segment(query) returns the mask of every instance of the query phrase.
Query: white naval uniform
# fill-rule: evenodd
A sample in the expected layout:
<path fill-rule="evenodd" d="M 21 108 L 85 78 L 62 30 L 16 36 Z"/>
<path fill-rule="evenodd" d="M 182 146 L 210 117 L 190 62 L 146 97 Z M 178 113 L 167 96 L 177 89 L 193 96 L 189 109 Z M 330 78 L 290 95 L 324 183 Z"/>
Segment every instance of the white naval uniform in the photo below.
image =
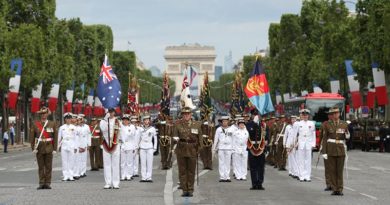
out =
<path fill-rule="evenodd" d="M 119 161 L 120 157 L 120 149 L 117 144 L 117 148 L 110 153 L 103 149 L 103 157 L 104 171 L 104 175 L 106 186 L 115 187 L 119 187 L 120 179 L 120 173 L 119 169 L 120 163 Z M 113 139 L 114 135 L 115 118 L 111 118 L 113 119 L 109 119 L 109 127 L 110 129 L 108 133 L 108 129 L 108 119 L 101 120 L 100 123 L 100 128 L 103 135 L 103 139 L 107 142 L 109 142 L 109 138 L 108 134 L 109 132 L 110 134 L 110 139 Z M 119 139 L 117 139 L 117 143 L 119 143 Z"/>
<path fill-rule="evenodd" d="M 248 157 L 247 146 L 247 141 L 249 137 L 249 134 L 246 128 L 241 129 L 239 128 L 234 132 L 233 137 L 233 171 L 234 173 L 236 178 L 239 179 L 246 180 L 247 172 Z"/>
<path fill-rule="evenodd" d="M 131 140 L 135 134 L 135 129 L 134 125 L 129 124 L 131 125 L 124 126 L 126 125 L 121 124 L 120 132 L 120 138 L 122 143 L 121 146 L 121 157 L 120 155 L 121 161 L 121 179 L 123 180 L 127 179 L 130 180 L 132 176 L 133 168 L 132 161 L 135 149 L 133 144 Z"/>
<path fill-rule="evenodd" d="M 230 126 L 226 128 L 220 127 L 216 130 L 214 141 L 213 148 L 214 151 L 218 152 L 219 169 L 220 179 L 221 180 L 230 180 L 230 172 L 231 166 L 230 168 L 233 146 L 232 148 L 233 133 L 236 128 Z"/>
<path fill-rule="evenodd" d="M 288 124 L 286 127 L 284 142 L 283 142 L 285 147 L 290 149 L 291 150 L 288 154 L 287 159 L 287 167 L 289 174 L 294 176 L 298 176 L 296 156 L 296 150 L 294 147 L 296 140 L 296 139 L 294 136 L 294 132 L 293 125 Z"/>
<path fill-rule="evenodd" d="M 139 142 L 140 155 L 141 163 L 141 174 L 142 180 L 152 180 L 153 158 L 153 154 L 157 149 L 157 133 L 155 128 L 151 126 L 147 127 L 142 127 L 140 128 L 141 130 Z"/>
<path fill-rule="evenodd" d="M 84 152 L 79 152 L 78 157 L 79 175 L 81 176 L 86 174 L 87 168 L 88 146 L 89 148 L 91 145 L 91 133 L 90 129 L 88 125 L 83 123 L 80 127 L 79 125 L 79 148 L 81 148 L 85 150 Z"/>
<path fill-rule="evenodd" d="M 133 159 L 134 161 L 133 168 L 133 172 L 132 176 L 137 175 L 138 175 L 139 171 L 140 154 L 139 153 L 139 142 L 142 129 L 142 127 L 135 125 L 134 124 L 136 132 L 135 130 L 134 140 L 135 144 L 135 154 Z"/>
<path fill-rule="evenodd" d="M 76 147 L 75 148 L 76 132 L 76 128 L 74 125 L 70 124 L 64 124 L 59 128 L 58 137 L 59 144 L 58 145 L 58 149 L 61 148 L 62 170 L 63 176 L 63 180 L 73 180 L 73 173 L 74 159 L 75 155 L 74 154 Z"/>
<path fill-rule="evenodd" d="M 316 141 L 315 126 L 314 122 L 312 121 L 304 121 L 302 120 L 297 123 L 294 124 L 294 132 L 297 134 L 293 134 L 298 138 L 297 162 L 298 163 L 299 177 L 300 180 L 311 180 L 311 172 L 312 154 L 312 150 L 315 146 Z"/>
<path fill-rule="evenodd" d="M 74 145 L 76 150 L 74 154 L 73 169 L 73 177 L 75 178 L 79 178 L 80 176 L 80 161 L 79 163 L 80 157 L 79 147 L 80 141 L 80 127 L 79 125 L 75 125 L 76 130 L 75 134 L 76 136 L 74 141 Z"/>

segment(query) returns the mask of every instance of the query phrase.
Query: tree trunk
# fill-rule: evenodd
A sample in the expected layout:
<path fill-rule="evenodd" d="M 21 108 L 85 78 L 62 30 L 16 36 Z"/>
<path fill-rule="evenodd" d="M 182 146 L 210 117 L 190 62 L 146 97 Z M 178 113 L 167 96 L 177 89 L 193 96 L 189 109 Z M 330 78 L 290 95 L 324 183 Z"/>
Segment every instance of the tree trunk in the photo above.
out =
<path fill-rule="evenodd" d="M 18 99 L 16 107 L 15 117 L 16 119 L 16 132 L 14 137 L 16 145 L 17 144 L 21 144 L 22 142 L 21 138 L 22 138 L 21 134 L 22 118 L 21 113 L 22 113 L 20 100 Z M 19 99 L 19 96 L 18 97 Z"/>
<path fill-rule="evenodd" d="M 386 73 L 385 71 L 385 77 L 387 92 L 387 97 L 390 101 L 390 73 Z M 390 102 L 389 104 L 385 106 L 385 120 L 388 121 L 390 120 Z"/>
<path fill-rule="evenodd" d="M 30 117 L 29 103 L 29 97 L 27 91 L 27 89 L 24 89 L 24 116 L 23 124 L 24 136 L 24 142 L 28 141 L 29 137 L 30 119 L 29 121 Z"/>
<path fill-rule="evenodd" d="M 7 103 L 5 94 L 7 93 L 4 91 L 0 91 L 0 95 L 2 107 L 2 126 L 3 130 L 9 126 L 8 121 L 8 120 Z M 1 137 L 3 137 L 2 135 Z"/>

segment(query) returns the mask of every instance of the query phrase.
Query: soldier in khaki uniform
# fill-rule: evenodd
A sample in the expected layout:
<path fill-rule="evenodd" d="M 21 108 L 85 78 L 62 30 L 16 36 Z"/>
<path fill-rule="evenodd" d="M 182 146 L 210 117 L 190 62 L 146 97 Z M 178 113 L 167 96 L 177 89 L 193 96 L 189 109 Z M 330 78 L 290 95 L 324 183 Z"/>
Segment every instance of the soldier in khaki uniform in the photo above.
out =
<path fill-rule="evenodd" d="M 340 114 L 339 110 L 337 107 L 330 110 L 333 114 L 333 120 L 328 123 L 324 128 L 323 134 L 326 139 L 327 143 L 324 143 L 323 151 L 323 155 L 324 159 L 328 160 L 328 164 L 330 180 L 331 186 L 333 191 L 331 195 L 343 195 L 343 171 L 346 153 L 346 141 L 350 136 L 348 130 L 348 125 L 346 122 L 339 120 Z"/>
<path fill-rule="evenodd" d="M 33 151 L 36 155 L 38 165 L 39 175 L 39 187 L 36 189 L 51 189 L 52 164 L 53 154 L 57 153 L 56 152 L 57 144 L 57 139 L 58 133 L 57 126 L 54 122 L 47 119 L 50 113 L 49 108 L 43 107 L 36 113 L 40 114 L 40 120 L 33 122 L 31 127 L 30 134 L 30 139 L 31 147 Z"/>
<path fill-rule="evenodd" d="M 99 165 L 102 164 L 101 151 L 100 145 L 102 144 L 102 139 L 100 131 L 99 122 L 96 117 L 91 119 L 90 130 L 92 135 L 91 140 L 91 145 L 89 149 L 90 159 L 91 171 L 99 171 Z"/>
<path fill-rule="evenodd" d="M 183 118 L 181 122 L 175 125 L 173 137 L 178 143 L 176 149 L 177 160 L 178 164 L 180 185 L 183 191 L 182 197 L 191 197 L 193 196 L 195 176 L 195 171 L 197 164 L 197 159 L 199 151 L 202 147 L 201 141 L 202 136 L 201 123 L 192 120 L 192 115 L 191 108 L 185 106 L 181 111 Z"/>
<path fill-rule="evenodd" d="M 333 114 L 330 109 L 327 113 L 328 117 L 328 121 L 325 121 L 321 124 L 319 137 L 321 145 L 320 146 L 320 153 L 323 154 L 327 154 L 325 153 L 324 152 L 324 148 L 323 148 L 327 142 L 327 136 L 324 136 L 324 129 L 327 127 L 328 123 L 332 121 L 334 112 Z M 330 180 L 330 175 L 329 171 L 328 160 L 324 159 L 324 163 L 326 188 L 325 187 L 324 191 L 330 191 L 332 190 Z"/>
<path fill-rule="evenodd" d="M 277 168 L 276 157 L 276 147 L 275 143 L 276 139 L 278 126 L 278 122 L 275 117 L 271 117 L 270 124 L 270 142 L 269 146 L 270 146 L 269 160 L 268 160 L 270 165 L 273 166 L 275 167 L 273 168 Z"/>
<path fill-rule="evenodd" d="M 165 170 L 169 169 L 171 166 L 171 161 L 168 161 L 171 148 L 171 141 L 172 125 L 169 124 L 166 120 L 167 117 L 163 117 L 161 116 L 156 126 L 158 130 L 160 150 L 161 156 L 162 169 Z"/>
<path fill-rule="evenodd" d="M 286 163 L 287 153 L 285 152 L 284 143 L 286 128 L 287 125 L 285 116 L 283 115 L 279 116 L 280 120 L 277 127 L 276 134 L 275 146 L 276 148 L 276 161 L 275 159 L 278 169 L 279 167 L 279 171 L 286 171 L 285 167 L 286 165 Z"/>
<path fill-rule="evenodd" d="M 215 128 L 213 124 L 212 124 L 207 121 L 206 121 L 201 125 L 202 133 L 203 133 L 202 138 L 202 148 L 200 151 L 200 157 L 203 163 L 204 169 L 212 170 L 212 145 L 214 140 Z"/>

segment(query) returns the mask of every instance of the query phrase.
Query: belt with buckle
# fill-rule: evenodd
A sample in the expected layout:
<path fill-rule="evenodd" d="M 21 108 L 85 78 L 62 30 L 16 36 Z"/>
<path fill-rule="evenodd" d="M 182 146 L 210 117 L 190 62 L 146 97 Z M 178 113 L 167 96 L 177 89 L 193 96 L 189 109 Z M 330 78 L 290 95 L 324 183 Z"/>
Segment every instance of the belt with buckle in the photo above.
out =
<path fill-rule="evenodd" d="M 344 144 L 345 141 L 343 140 L 332 139 L 328 139 L 327 142 L 339 144 Z"/>
<path fill-rule="evenodd" d="M 43 142 L 50 142 L 54 140 L 51 138 L 45 138 L 40 140 Z"/>
<path fill-rule="evenodd" d="M 99 136 L 92 136 L 93 139 L 99 139 L 101 137 Z"/>

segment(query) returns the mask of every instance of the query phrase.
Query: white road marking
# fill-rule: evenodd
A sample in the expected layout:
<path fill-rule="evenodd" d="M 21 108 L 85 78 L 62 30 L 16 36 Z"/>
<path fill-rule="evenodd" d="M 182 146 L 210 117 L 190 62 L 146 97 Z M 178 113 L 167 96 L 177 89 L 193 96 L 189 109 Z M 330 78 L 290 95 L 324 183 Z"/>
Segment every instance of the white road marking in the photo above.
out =
<path fill-rule="evenodd" d="M 349 187 L 345 186 L 343 187 L 346 189 L 352 191 L 357 191 Z"/>
<path fill-rule="evenodd" d="M 384 172 L 386 173 L 390 173 L 390 170 L 383 167 L 382 167 L 373 166 L 369 168 L 372 169 Z"/>
<path fill-rule="evenodd" d="M 174 204 L 173 197 L 173 191 L 172 187 L 173 185 L 172 172 L 172 168 L 168 170 L 167 169 L 166 178 L 166 182 L 164 188 L 164 204 L 167 205 L 172 205 Z"/>
<path fill-rule="evenodd" d="M 18 172 L 24 172 L 29 171 L 36 170 L 39 168 L 25 168 L 16 170 L 14 171 Z"/>
<path fill-rule="evenodd" d="M 23 190 L 25 188 L 21 187 L 16 190 Z"/>
<path fill-rule="evenodd" d="M 8 168 L 0 167 L 0 171 L 6 170 Z"/>
<path fill-rule="evenodd" d="M 364 193 L 360 193 L 360 194 L 369 198 L 373 200 L 378 200 L 378 198 L 371 195 L 366 194 Z"/>
<path fill-rule="evenodd" d="M 199 173 L 199 177 L 200 177 L 210 171 L 208 170 L 204 170 Z M 178 189 L 179 185 L 175 185 L 177 186 L 173 187 L 173 192 L 176 192 Z M 197 178 L 195 175 L 195 184 L 197 179 Z"/>

